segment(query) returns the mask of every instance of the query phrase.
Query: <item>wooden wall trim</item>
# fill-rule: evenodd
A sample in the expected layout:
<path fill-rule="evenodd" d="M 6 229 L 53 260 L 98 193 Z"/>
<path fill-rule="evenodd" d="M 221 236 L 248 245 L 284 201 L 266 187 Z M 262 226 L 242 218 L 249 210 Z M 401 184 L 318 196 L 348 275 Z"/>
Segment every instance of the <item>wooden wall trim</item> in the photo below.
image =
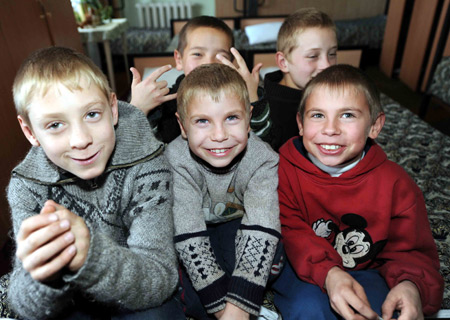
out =
<path fill-rule="evenodd" d="M 438 4 L 438 0 L 430 0 L 426 1 L 415 1 L 410 23 L 408 34 L 404 50 L 399 77 L 404 83 L 414 91 L 418 89 L 421 74 L 424 63 L 424 60 L 428 44 L 433 22 L 435 18 L 436 9 Z"/>
<path fill-rule="evenodd" d="M 437 52 L 438 48 L 438 44 L 440 40 L 444 23 L 450 4 L 450 0 L 445 0 L 442 8 L 436 32 L 433 41 L 429 57 L 427 63 L 421 87 L 421 91 L 423 92 L 427 90 L 428 82 L 430 75 L 432 71 L 434 60 L 437 55 L 441 55 L 441 53 Z M 448 40 L 447 45 L 448 47 Z"/>
<path fill-rule="evenodd" d="M 381 71 L 389 77 L 391 77 L 393 73 L 395 60 L 398 47 L 398 43 L 402 24 L 404 11 L 406 3 L 406 0 L 397 0 L 395 1 L 390 1 L 389 6 L 388 13 L 385 30 L 379 64 Z"/>
<path fill-rule="evenodd" d="M 384 14 L 386 6 L 387 0 L 313 0 L 265 0 L 263 5 L 259 7 L 257 12 L 259 16 L 284 15 L 288 15 L 301 8 L 308 7 L 314 7 L 327 13 L 335 20 L 363 18 L 372 17 L 380 14 Z M 233 4 L 234 0 L 215 0 L 216 14 L 217 17 L 238 17 L 243 16 L 243 12 L 235 12 Z M 243 9 L 243 0 L 236 0 L 237 5 L 237 9 Z"/>

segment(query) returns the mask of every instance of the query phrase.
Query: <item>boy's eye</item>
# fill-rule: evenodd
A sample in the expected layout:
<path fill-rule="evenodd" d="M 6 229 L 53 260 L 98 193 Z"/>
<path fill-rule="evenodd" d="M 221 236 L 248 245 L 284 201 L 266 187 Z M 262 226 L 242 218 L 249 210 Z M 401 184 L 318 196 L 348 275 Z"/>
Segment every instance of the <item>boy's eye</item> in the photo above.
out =
<path fill-rule="evenodd" d="M 229 121 L 231 121 L 239 119 L 238 116 L 234 115 L 230 115 L 232 116 L 228 116 L 227 119 Z"/>
<path fill-rule="evenodd" d="M 313 118 L 323 118 L 324 117 L 323 114 L 317 113 L 313 114 L 310 116 Z"/>
<path fill-rule="evenodd" d="M 191 54 L 194 56 L 199 57 L 201 56 L 201 53 L 197 52 L 195 52 Z"/>
<path fill-rule="evenodd" d="M 99 117 L 100 115 L 100 113 L 96 111 L 90 111 L 92 112 L 88 112 L 86 115 L 86 118 L 90 119 L 94 119 Z"/>
<path fill-rule="evenodd" d="M 331 52 L 330 51 L 329 56 L 334 57 L 338 56 L 337 55 L 337 53 L 335 52 Z"/>
<path fill-rule="evenodd" d="M 50 123 L 47 127 L 47 129 L 54 130 L 56 130 L 62 127 L 62 123 L 60 122 L 54 122 Z"/>
<path fill-rule="evenodd" d="M 354 114 L 350 113 L 345 113 L 341 116 L 344 118 L 354 118 L 355 117 Z"/>
<path fill-rule="evenodd" d="M 208 123 L 208 120 L 204 119 L 197 119 L 195 122 L 195 123 L 200 124 L 204 124 Z"/>

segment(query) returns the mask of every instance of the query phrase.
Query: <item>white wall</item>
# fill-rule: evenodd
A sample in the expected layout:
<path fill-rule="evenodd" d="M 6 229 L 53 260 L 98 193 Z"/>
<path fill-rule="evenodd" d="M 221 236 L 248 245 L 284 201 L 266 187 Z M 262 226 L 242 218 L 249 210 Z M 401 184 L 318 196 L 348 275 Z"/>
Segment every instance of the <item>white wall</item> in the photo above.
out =
<path fill-rule="evenodd" d="M 138 21 L 137 10 L 135 7 L 135 3 L 152 3 L 163 2 L 168 3 L 166 2 L 187 1 L 185 0 L 122 0 L 125 6 L 123 14 L 128 20 L 130 26 L 134 27 L 138 26 Z M 215 0 L 187 0 L 193 4 L 193 16 L 208 15 L 215 16 Z"/>

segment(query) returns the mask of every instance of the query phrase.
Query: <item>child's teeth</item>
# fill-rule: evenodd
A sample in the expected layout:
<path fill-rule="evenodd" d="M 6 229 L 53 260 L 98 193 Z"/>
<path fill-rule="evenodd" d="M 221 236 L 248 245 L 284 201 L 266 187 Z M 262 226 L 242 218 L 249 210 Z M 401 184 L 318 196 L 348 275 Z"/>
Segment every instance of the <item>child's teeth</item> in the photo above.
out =
<path fill-rule="evenodd" d="M 227 150 L 225 149 L 211 149 L 211 152 L 218 153 L 223 153 Z"/>
<path fill-rule="evenodd" d="M 340 146 L 338 145 L 321 145 L 322 148 L 329 150 L 335 150 L 340 148 Z"/>

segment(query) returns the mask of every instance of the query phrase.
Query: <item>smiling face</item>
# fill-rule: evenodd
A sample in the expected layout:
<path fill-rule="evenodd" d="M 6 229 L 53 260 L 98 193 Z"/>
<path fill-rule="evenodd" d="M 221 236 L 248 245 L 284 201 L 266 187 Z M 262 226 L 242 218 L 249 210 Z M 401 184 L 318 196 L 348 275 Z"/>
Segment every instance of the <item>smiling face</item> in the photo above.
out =
<path fill-rule="evenodd" d="M 218 101 L 214 101 L 208 94 L 201 93 L 191 101 L 188 107 L 186 116 L 183 120 L 177 115 L 183 138 L 187 139 L 191 151 L 197 156 L 212 166 L 218 168 L 226 167 L 238 155 L 246 148 L 248 138 L 248 134 L 250 130 L 249 119 L 250 115 L 246 111 L 244 102 L 234 96 L 230 96 L 222 92 Z"/>
<path fill-rule="evenodd" d="M 114 126 L 118 120 L 117 98 L 112 93 L 110 103 L 101 90 L 95 84 L 88 87 L 83 79 L 79 85 L 84 89 L 71 91 L 62 85 L 54 86 L 43 96 L 34 98 L 30 104 L 28 114 L 30 123 L 27 123 L 20 115 L 18 119 L 23 132 L 32 145 L 41 146 L 49 159 L 59 167 L 85 180 L 94 178 L 102 174 L 115 146 L 115 135 Z"/>
<path fill-rule="evenodd" d="M 315 87 L 306 101 L 303 119 L 297 113 L 297 121 L 300 135 L 303 136 L 303 143 L 307 151 L 319 160 L 323 164 L 329 166 L 335 166 L 344 164 L 348 164 L 360 158 L 368 137 L 375 139 L 378 135 L 384 123 L 384 114 L 380 114 L 373 124 L 371 119 L 369 107 L 364 94 L 352 88 L 347 88 L 337 91 L 324 86 Z"/>
<path fill-rule="evenodd" d="M 216 57 L 217 53 L 224 56 L 229 60 L 233 59 L 230 50 L 232 44 L 230 39 L 227 34 L 217 29 L 208 27 L 199 27 L 189 32 L 188 31 L 186 45 L 182 53 L 175 49 L 174 55 L 176 63 L 176 67 L 179 71 L 183 71 L 186 76 L 197 67 L 204 64 L 217 63 L 221 63 Z"/>
<path fill-rule="evenodd" d="M 285 53 L 277 52 L 277 62 L 280 69 L 283 73 L 283 79 L 281 83 L 286 86 L 297 89 L 303 89 L 310 80 L 319 73 L 330 66 L 336 64 L 337 40 L 335 30 L 328 28 L 312 27 L 314 28 L 307 28 L 297 36 L 297 47 L 291 52 L 289 56 Z"/>

